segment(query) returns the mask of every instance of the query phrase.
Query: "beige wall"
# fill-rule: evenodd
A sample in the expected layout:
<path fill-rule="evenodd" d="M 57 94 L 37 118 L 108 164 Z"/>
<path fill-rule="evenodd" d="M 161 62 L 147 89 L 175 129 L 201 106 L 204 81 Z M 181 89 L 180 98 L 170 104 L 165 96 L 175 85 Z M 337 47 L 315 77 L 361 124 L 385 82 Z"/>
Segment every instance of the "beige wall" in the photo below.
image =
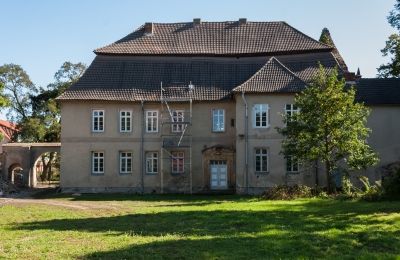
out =
<path fill-rule="evenodd" d="M 78 188 L 83 191 L 130 191 L 141 191 L 141 150 L 142 112 L 140 103 L 106 102 L 63 102 L 62 107 L 62 136 L 61 185 L 66 191 Z M 265 188 L 281 184 L 303 183 L 309 185 L 315 185 L 315 168 L 311 166 L 303 166 L 299 174 L 287 174 L 285 158 L 280 154 L 282 137 L 277 133 L 276 127 L 283 127 L 282 116 L 285 104 L 293 103 L 294 95 L 253 95 L 247 94 L 246 98 L 249 110 L 248 179 L 249 193 L 261 193 Z M 205 168 L 203 150 L 216 145 L 222 145 L 236 150 L 233 173 L 236 177 L 236 192 L 241 193 L 246 192 L 245 143 L 245 109 L 243 99 L 238 95 L 236 101 L 193 103 L 193 124 L 187 134 L 192 136 L 192 176 L 193 192 L 203 191 L 209 184 L 209 177 Z M 380 167 L 400 159 L 400 107 L 390 106 L 373 106 L 367 125 L 373 130 L 368 140 L 374 150 L 379 154 L 381 161 L 376 167 L 369 168 L 366 172 L 371 179 L 380 179 Z M 189 164 L 185 168 L 185 175 L 171 175 L 170 170 L 170 161 L 167 153 L 163 151 L 163 171 L 153 175 L 144 174 L 144 184 L 145 192 L 161 192 L 161 182 L 163 182 L 164 192 L 189 192 Z M 252 125 L 252 106 L 257 103 L 269 105 L 269 129 L 255 129 Z M 254 167 L 254 152 L 256 147 L 264 147 L 268 149 L 269 157 L 269 168 L 267 174 L 256 174 Z M 91 176 L 91 151 L 105 151 L 105 172 L 103 176 Z M 157 151 L 161 157 L 161 124 L 158 133 L 144 133 L 144 152 L 151 151 Z M 129 175 L 119 175 L 119 151 L 133 151 L 133 173 Z M 225 109 L 225 133 L 212 133 L 211 110 L 217 108 Z M 133 113 L 133 131 L 129 133 L 119 133 L 119 109 L 131 109 Z M 101 133 L 92 133 L 91 128 L 91 115 L 92 109 L 105 109 L 105 131 Z M 161 111 L 161 103 L 144 103 L 144 110 L 155 109 Z M 325 185 L 325 175 L 321 164 L 319 170 L 319 185 Z M 171 109 L 189 109 L 189 104 L 172 104 Z M 185 163 L 189 162 L 189 150 L 183 149 L 185 153 Z M 231 119 L 235 120 L 235 127 L 231 126 Z M 170 130 L 170 125 L 166 125 L 166 132 Z M 158 166 L 161 168 L 161 158 Z"/>
<path fill-rule="evenodd" d="M 289 104 L 293 103 L 294 95 L 280 95 L 276 94 L 272 95 L 262 95 L 246 94 L 245 97 L 248 107 L 248 188 L 250 193 L 260 193 L 267 187 L 284 184 L 305 183 L 312 185 L 315 178 L 314 173 L 305 167 L 297 174 L 286 174 L 286 161 L 281 153 L 281 148 L 282 136 L 277 132 L 276 127 L 283 127 L 284 125 L 282 116 L 285 112 L 285 104 Z M 236 151 L 237 192 L 242 193 L 246 192 L 246 180 L 245 145 L 245 104 L 241 96 L 237 94 L 236 100 L 237 135 Z M 252 112 L 254 104 L 269 104 L 269 128 L 253 128 L 253 123 Z M 256 173 L 255 168 L 255 148 L 266 148 L 268 152 L 268 172 L 260 174 Z"/>
<path fill-rule="evenodd" d="M 379 180 L 381 177 L 381 167 L 391 163 L 400 161 L 400 106 L 371 106 L 371 113 L 368 119 L 367 125 L 372 131 L 368 139 L 368 142 L 371 146 L 378 154 L 380 161 L 376 167 L 371 167 L 366 172 L 372 180 Z"/>
<path fill-rule="evenodd" d="M 82 190 L 91 191 L 122 190 L 141 191 L 141 153 L 142 109 L 140 103 L 104 102 L 62 102 L 62 134 L 61 185 L 64 190 L 73 190 L 78 187 Z M 193 191 L 201 191 L 209 180 L 204 178 L 204 170 L 202 164 L 202 150 L 213 145 L 235 146 L 235 127 L 231 127 L 231 119 L 235 119 L 235 106 L 233 102 L 220 102 L 206 103 L 193 103 L 192 126 L 186 135 L 192 135 L 192 177 Z M 188 149 L 175 149 L 170 151 L 185 151 L 185 174 L 175 175 L 170 174 L 170 162 L 167 152 L 163 151 L 163 174 L 159 173 L 154 175 L 144 174 L 144 187 L 146 192 L 160 192 L 162 180 L 165 192 L 189 192 L 190 174 L 189 160 L 190 154 Z M 157 151 L 161 157 L 161 124 L 159 119 L 159 133 L 144 133 L 144 151 Z M 105 173 L 101 176 L 91 175 L 91 151 L 105 151 Z M 133 173 L 129 175 L 119 175 L 119 151 L 133 151 Z M 133 111 L 133 131 L 129 133 L 119 133 L 119 113 L 120 109 L 129 109 Z M 105 109 L 105 131 L 100 133 L 92 133 L 91 128 L 91 114 L 93 109 Z M 212 133 L 211 111 L 218 108 L 225 109 L 225 132 L 219 133 Z M 144 103 L 144 110 L 161 110 L 161 103 Z M 170 109 L 189 109 L 189 103 L 183 104 L 170 104 Z M 165 125 L 165 133 L 170 132 L 170 125 Z M 161 168 L 161 158 L 158 167 Z"/>

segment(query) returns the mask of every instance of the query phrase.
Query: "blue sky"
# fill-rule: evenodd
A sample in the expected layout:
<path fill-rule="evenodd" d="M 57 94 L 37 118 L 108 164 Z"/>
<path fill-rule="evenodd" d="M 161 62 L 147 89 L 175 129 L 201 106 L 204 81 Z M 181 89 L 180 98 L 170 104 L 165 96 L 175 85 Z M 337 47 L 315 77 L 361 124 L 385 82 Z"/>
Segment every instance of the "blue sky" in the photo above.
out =
<path fill-rule="evenodd" d="M 68 0 L 50 1 L 2 0 L 0 6 L 1 27 L 0 48 L 0 64 L 13 63 L 22 65 L 36 85 L 45 86 L 53 80 L 53 76 L 64 61 L 83 62 L 89 65 L 94 57 L 93 50 L 117 40 L 131 32 L 145 22 L 184 22 L 199 17 L 207 21 L 217 21 L 236 20 L 242 16 L 251 21 L 284 21 L 317 40 L 323 27 L 328 27 L 338 48 L 351 70 L 355 71 L 359 66 L 364 77 L 375 77 L 376 68 L 385 61 L 380 52 L 388 36 L 395 31 L 387 24 L 386 17 L 393 6 L 396 0 L 337 0 L 333 1 L 307 0 L 298 1 L 290 0 L 278 0 L 274 1 L 262 0 L 257 1 L 243 0 L 209 0 L 181 1 L 155 0 L 151 1 L 99 0 Z"/>

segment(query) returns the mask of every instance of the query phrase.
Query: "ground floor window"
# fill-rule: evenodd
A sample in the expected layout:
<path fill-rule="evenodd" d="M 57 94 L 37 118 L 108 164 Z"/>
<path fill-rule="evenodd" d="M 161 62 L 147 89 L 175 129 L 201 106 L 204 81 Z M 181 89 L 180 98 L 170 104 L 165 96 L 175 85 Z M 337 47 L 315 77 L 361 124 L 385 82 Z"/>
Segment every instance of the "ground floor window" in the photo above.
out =
<path fill-rule="evenodd" d="M 147 152 L 146 155 L 146 173 L 150 174 L 154 174 L 158 173 L 158 152 Z"/>
<path fill-rule="evenodd" d="M 260 173 L 267 172 L 268 170 L 268 152 L 266 148 L 256 148 L 255 151 L 255 171 Z"/>
<path fill-rule="evenodd" d="M 172 152 L 171 155 L 171 169 L 172 173 L 183 173 L 184 171 L 184 152 Z"/>
<path fill-rule="evenodd" d="M 121 152 L 119 153 L 120 163 L 120 174 L 128 174 L 132 173 L 132 153 L 130 152 Z"/>
<path fill-rule="evenodd" d="M 297 173 L 299 170 L 299 163 L 297 159 L 293 156 L 288 156 L 286 159 L 286 171 L 290 173 Z"/>
<path fill-rule="evenodd" d="M 92 154 L 92 174 L 104 174 L 104 152 L 93 151 Z"/>

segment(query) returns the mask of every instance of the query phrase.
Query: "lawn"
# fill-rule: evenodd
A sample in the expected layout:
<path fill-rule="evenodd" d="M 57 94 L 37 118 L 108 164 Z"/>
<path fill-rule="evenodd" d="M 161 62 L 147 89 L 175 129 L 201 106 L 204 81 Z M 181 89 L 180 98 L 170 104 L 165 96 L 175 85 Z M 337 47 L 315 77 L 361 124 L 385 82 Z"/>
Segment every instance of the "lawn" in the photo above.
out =
<path fill-rule="evenodd" d="M 0 236 L 0 258 L 24 258 L 31 259 L 46 258 L 51 259 L 64 258 L 140 258 L 152 259 L 163 258 L 227 259 L 236 258 L 380 258 L 400 258 L 400 202 L 370 202 L 309 199 L 290 201 L 266 201 L 255 198 L 234 196 L 149 196 L 127 195 L 85 195 L 79 197 L 63 196 L 30 200 L 0 201 Z"/>

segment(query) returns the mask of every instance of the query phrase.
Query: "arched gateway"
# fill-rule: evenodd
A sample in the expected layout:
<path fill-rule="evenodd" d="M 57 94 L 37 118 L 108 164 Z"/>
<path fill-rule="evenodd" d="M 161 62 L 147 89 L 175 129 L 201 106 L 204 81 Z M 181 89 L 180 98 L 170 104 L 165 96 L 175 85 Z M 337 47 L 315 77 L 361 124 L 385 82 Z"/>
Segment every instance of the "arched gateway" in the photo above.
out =
<path fill-rule="evenodd" d="M 51 152 L 55 152 L 60 153 L 61 143 L 9 143 L 2 145 L 3 149 L 3 153 L 1 157 L 1 172 L 3 179 L 10 179 L 15 181 L 18 180 L 18 184 L 22 186 L 31 187 L 36 187 L 37 181 L 35 165 L 41 155 L 45 153 Z"/>

